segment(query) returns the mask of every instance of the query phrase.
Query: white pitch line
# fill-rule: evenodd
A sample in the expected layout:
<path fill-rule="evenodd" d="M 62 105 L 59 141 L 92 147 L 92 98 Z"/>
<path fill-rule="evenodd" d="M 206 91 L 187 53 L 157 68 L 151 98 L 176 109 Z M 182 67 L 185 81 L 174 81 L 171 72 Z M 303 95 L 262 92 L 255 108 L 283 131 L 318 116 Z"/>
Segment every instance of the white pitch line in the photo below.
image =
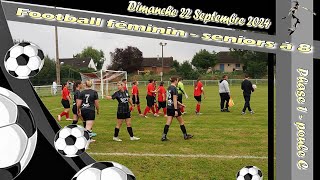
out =
<path fill-rule="evenodd" d="M 155 157 L 173 157 L 192 158 L 213 158 L 232 159 L 268 159 L 268 157 L 260 156 L 237 156 L 219 155 L 213 155 L 197 154 L 199 155 L 193 154 L 188 155 L 184 154 L 147 154 L 129 153 L 101 153 L 93 152 L 89 152 L 87 153 L 93 155 L 112 156 L 130 156 Z"/>

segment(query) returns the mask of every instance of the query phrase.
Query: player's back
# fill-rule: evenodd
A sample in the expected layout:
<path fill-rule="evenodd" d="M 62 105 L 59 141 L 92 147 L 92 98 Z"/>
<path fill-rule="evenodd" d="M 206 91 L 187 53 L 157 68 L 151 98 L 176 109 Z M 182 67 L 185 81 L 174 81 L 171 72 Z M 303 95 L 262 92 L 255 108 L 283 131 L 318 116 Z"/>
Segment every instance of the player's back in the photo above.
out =
<path fill-rule="evenodd" d="M 95 109 L 95 100 L 99 99 L 98 98 L 98 95 L 96 91 L 91 89 L 87 89 L 83 90 L 80 94 L 79 100 L 80 99 L 82 100 L 82 104 L 81 108 L 84 109 L 96 110 Z"/>

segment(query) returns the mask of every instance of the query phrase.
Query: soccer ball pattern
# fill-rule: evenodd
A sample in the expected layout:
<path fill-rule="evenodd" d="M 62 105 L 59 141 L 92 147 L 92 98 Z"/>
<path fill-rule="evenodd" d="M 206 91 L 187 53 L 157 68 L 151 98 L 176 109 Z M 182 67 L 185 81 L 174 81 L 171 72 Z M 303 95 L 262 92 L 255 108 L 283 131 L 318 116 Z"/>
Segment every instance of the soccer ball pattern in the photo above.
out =
<path fill-rule="evenodd" d="M 0 123 L 0 177 L 1 180 L 9 180 L 13 179 L 19 175 L 26 167 L 31 159 L 35 150 L 36 145 L 37 141 L 37 131 L 33 116 L 28 106 L 19 96 L 12 92 L 4 88 L 0 87 L 0 110 L 1 114 Z"/>
<path fill-rule="evenodd" d="M 118 163 L 109 161 L 111 162 L 97 162 L 87 166 L 80 170 L 72 179 L 73 180 L 134 180 L 136 179 L 134 174 L 126 167 Z"/>
<path fill-rule="evenodd" d="M 258 167 L 254 166 L 247 166 L 245 167 L 244 167 L 238 172 L 236 176 L 238 178 L 235 180 L 263 180 L 263 177 L 262 172 Z"/>
<path fill-rule="evenodd" d="M 16 78 L 21 79 L 27 79 L 34 76 L 38 74 L 43 67 L 44 63 L 44 54 L 42 50 L 36 45 L 32 43 L 27 42 L 23 42 L 15 45 L 11 48 L 8 51 L 5 57 L 5 62 L 4 60 L 5 68 L 10 75 Z"/>
<path fill-rule="evenodd" d="M 256 86 L 258 85 L 254 84 L 251 86 L 255 89 L 258 87 Z"/>
<path fill-rule="evenodd" d="M 55 136 L 54 144 L 57 151 L 61 154 L 67 157 L 75 157 L 81 155 L 87 148 L 89 144 L 90 140 L 89 134 L 87 130 L 84 128 L 80 126 L 75 124 L 72 124 L 65 127 L 58 132 Z"/>

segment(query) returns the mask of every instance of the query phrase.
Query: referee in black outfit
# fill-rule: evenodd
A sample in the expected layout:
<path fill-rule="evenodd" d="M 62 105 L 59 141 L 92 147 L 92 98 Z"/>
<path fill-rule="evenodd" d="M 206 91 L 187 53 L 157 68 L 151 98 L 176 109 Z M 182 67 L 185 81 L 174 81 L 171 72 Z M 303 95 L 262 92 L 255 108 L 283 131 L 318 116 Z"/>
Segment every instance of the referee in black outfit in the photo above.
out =
<path fill-rule="evenodd" d="M 245 75 L 245 78 L 241 85 L 241 89 L 243 90 L 243 94 L 245 102 L 242 112 L 242 114 L 245 114 L 246 109 L 248 108 L 249 112 L 252 114 L 254 113 L 251 108 L 250 105 L 250 103 L 251 93 L 254 92 L 254 89 L 252 84 L 251 81 L 247 80 L 249 79 L 249 76 L 247 75 Z"/>

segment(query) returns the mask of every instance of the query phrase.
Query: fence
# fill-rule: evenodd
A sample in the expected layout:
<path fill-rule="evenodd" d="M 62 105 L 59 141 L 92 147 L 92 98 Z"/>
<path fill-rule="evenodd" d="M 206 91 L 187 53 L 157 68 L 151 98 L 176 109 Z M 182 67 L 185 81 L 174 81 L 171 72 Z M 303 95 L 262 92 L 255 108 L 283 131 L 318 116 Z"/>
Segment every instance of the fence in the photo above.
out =
<path fill-rule="evenodd" d="M 44 86 L 34 86 L 34 88 L 38 95 L 39 96 L 43 97 L 44 96 L 52 96 L 56 95 L 60 96 L 61 94 L 61 85 L 58 85 L 57 90 L 53 89 L 52 85 L 48 85 Z M 117 88 L 116 82 L 112 82 L 112 83 L 105 84 L 107 88 L 103 88 L 104 90 L 104 94 L 108 95 L 112 92 L 116 90 Z M 219 82 L 219 80 L 201 80 L 204 86 L 218 86 Z M 250 80 L 253 84 L 262 85 L 267 85 L 268 83 L 268 79 L 250 79 Z M 241 79 L 228 79 L 229 85 L 231 86 L 236 85 L 240 85 L 243 80 Z M 196 82 L 196 80 L 183 80 L 184 85 L 191 85 L 193 86 Z M 101 92 L 100 84 L 93 84 L 92 88 L 99 92 L 99 96 L 101 94 L 100 90 Z M 150 82 L 146 81 L 139 81 L 139 86 L 146 86 Z M 164 83 L 168 86 L 170 85 L 170 81 L 164 81 Z M 128 85 L 129 89 L 132 85 L 131 82 L 128 82 Z"/>

